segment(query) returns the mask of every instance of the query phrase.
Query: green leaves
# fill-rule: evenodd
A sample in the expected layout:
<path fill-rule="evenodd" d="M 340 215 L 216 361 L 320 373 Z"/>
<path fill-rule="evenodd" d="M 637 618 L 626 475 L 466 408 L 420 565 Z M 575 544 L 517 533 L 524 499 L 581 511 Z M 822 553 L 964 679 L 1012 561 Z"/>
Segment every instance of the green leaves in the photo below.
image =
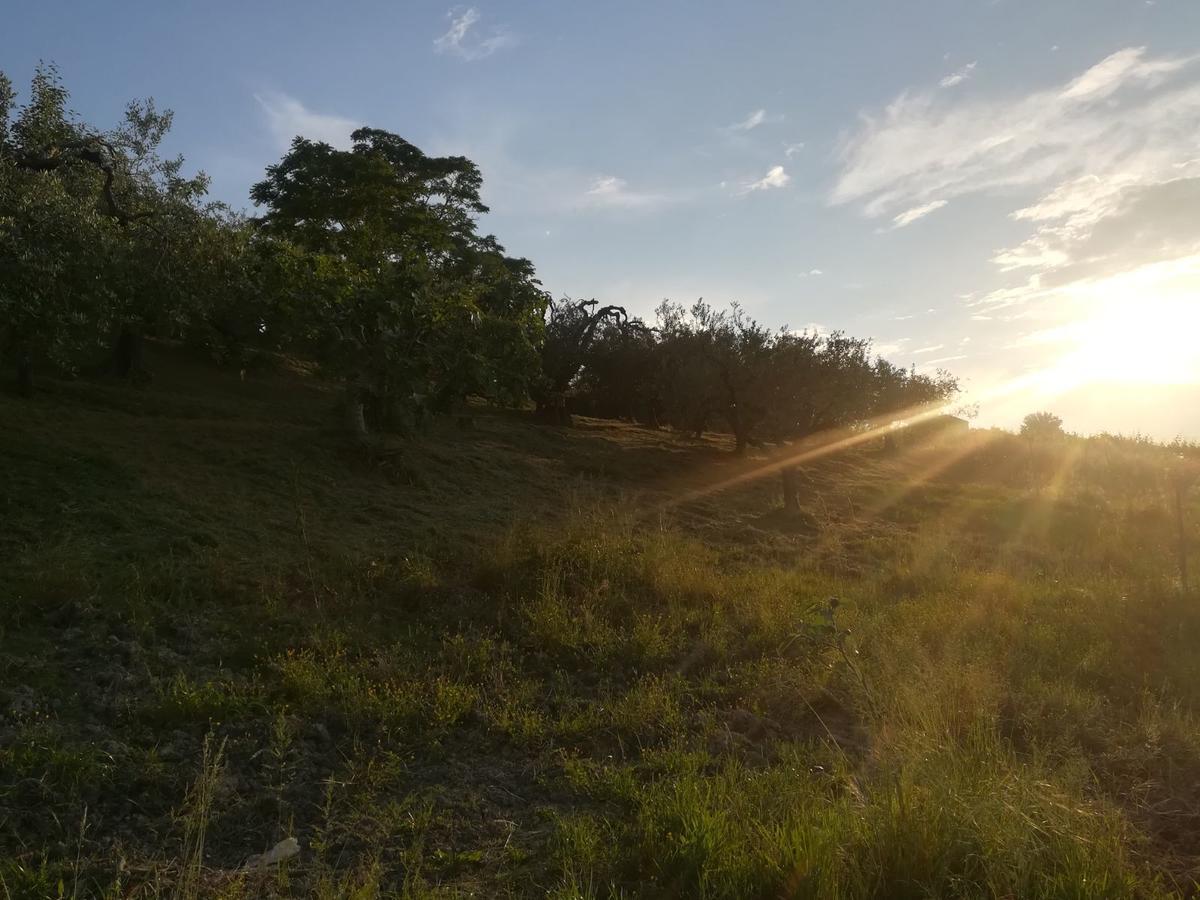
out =
<path fill-rule="evenodd" d="M 478 197 L 482 181 L 478 168 L 463 157 L 432 158 L 395 134 L 366 127 L 353 133 L 353 149 L 346 151 L 298 137 L 285 157 L 252 189 L 251 197 L 267 211 L 257 222 L 263 239 L 292 248 L 271 250 L 278 262 L 292 257 L 287 267 L 274 270 L 278 279 L 298 278 L 296 285 L 279 284 L 280 296 L 296 298 L 288 312 L 326 368 L 365 395 L 379 411 L 398 405 L 409 413 L 420 407 L 436 410 L 451 406 L 472 393 L 510 401 L 522 395 L 531 372 L 545 298 L 527 260 L 509 259 L 494 238 L 477 235 L 475 217 L 487 210 Z M 309 254 L 304 263 L 295 254 Z"/>

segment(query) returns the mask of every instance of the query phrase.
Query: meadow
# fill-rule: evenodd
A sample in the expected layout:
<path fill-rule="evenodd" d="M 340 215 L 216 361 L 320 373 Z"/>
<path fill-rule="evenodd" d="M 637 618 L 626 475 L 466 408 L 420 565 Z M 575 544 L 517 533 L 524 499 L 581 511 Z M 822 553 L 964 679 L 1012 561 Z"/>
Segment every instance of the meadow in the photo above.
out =
<path fill-rule="evenodd" d="M 615 421 L 579 418 L 571 429 L 537 425 L 527 412 L 478 409 L 364 450 L 329 426 L 336 393 L 297 366 L 238 376 L 153 347 L 154 382 L 138 389 L 110 379 L 46 380 L 35 400 L 0 395 L 0 892 L 5 897 L 701 897 L 1193 897 L 1200 869 L 1200 596 L 1179 584 L 1176 525 L 1164 474 L 1172 454 L 1145 441 L 1070 441 L 1048 448 L 989 432 L 944 445 L 856 446 L 804 466 L 799 512 L 781 511 L 775 477 L 752 477 L 769 451 L 735 457 L 728 436 L 690 437 Z M 275 866 L 245 863 L 290 837 L 300 852 Z"/>

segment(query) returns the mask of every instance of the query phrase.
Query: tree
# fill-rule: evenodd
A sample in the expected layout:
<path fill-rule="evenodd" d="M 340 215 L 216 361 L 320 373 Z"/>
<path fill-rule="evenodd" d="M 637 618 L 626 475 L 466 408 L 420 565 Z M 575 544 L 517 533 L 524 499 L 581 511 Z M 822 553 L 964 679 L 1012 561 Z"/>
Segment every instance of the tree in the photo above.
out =
<path fill-rule="evenodd" d="M 476 218 L 488 210 L 478 197 L 482 181 L 478 168 L 465 157 L 429 157 L 397 135 L 364 127 L 353 132 L 350 151 L 297 137 L 286 155 L 252 188 L 251 197 L 266 210 L 257 225 L 264 239 L 276 243 L 274 277 L 287 303 L 291 334 L 313 352 L 327 371 L 344 381 L 347 422 L 357 438 L 366 439 L 368 422 L 395 428 L 428 412 L 446 408 L 474 391 L 507 396 L 525 392 L 546 299 L 527 260 L 509 259 L 493 238 L 476 234 Z"/>
<path fill-rule="evenodd" d="M 661 395 L 663 374 L 662 357 L 655 332 L 640 319 L 634 318 L 626 322 L 607 318 L 598 329 L 575 385 L 575 398 L 590 415 L 631 420 L 657 427 L 663 422 L 664 413 Z"/>
<path fill-rule="evenodd" d="M 673 419 L 692 431 L 702 431 L 710 416 L 720 416 L 735 437 L 735 453 L 743 455 L 768 413 L 766 398 L 770 391 L 774 337 L 770 331 L 751 318 L 735 303 L 727 310 L 717 310 L 701 298 L 689 309 L 666 301 L 658 308 L 658 330 L 667 360 L 669 390 L 666 404 Z"/>
<path fill-rule="evenodd" d="M 1022 422 L 1020 433 L 1029 439 L 1043 441 L 1064 437 L 1063 420 L 1055 414 L 1045 411 L 1028 414 Z"/>
<path fill-rule="evenodd" d="M 108 177 L 72 148 L 84 149 L 81 126 L 72 121 L 66 111 L 67 94 L 53 68 L 39 68 L 32 81 L 29 99 L 12 119 L 15 95 L 7 78 L 0 76 L 0 261 L 5 275 L 0 281 L 0 351 L 15 367 L 19 393 L 32 394 L 34 359 L 43 358 L 70 369 L 82 353 L 99 342 L 113 316 L 113 291 L 108 276 L 118 240 L 116 218 L 107 214 L 97 199 Z"/>
<path fill-rule="evenodd" d="M 778 335 L 774 348 L 774 380 L 771 386 L 768 425 L 772 439 L 787 444 L 800 444 L 826 432 L 855 424 L 871 415 L 874 392 L 874 376 L 869 353 L 869 341 L 852 338 L 838 331 L 825 336 L 806 331 L 796 334 L 785 328 Z M 785 463 L 780 470 L 785 509 L 798 509 L 798 465 Z"/>
<path fill-rule="evenodd" d="M 554 424 L 569 424 L 570 419 L 566 406 L 567 391 L 587 361 L 587 356 L 599 328 L 606 320 L 620 326 L 627 322 L 627 315 L 623 307 L 609 305 L 599 306 L 596 300 L 583 301 L 564 297 L 559 300 L 550 302 L 546 308 L 544 338 L 541 350 L 541 374 L 534 385 L 533 396 L 537 406 L 536 414 L 542 420 Z"/>
<path fill-rule="evenodd" d="M 172 121 L 171 111 L 159 112 L 150 100 L 128 104 L 122 125 L 105 133 L 78 121 L 67 110 L 68 94 L 53 66 L 40 67 L 32 79 L 29 98 L 10 123 L 14 97 L 10 82 L 0 75 L 0 195 L 5 213 L 0 218 L 0 250 L 6 263 L 6 281 L 0 288 L 4 352 L 16 361 L 20 392 L 31 392 L 33 358 L 39 356 L 70 370 L 90 347 L 112 340 L 117 331 L 114 366 L 123 375 L 140 368 L 140 336 L 147 322 L 179 324 L 195 301 L 187 255 L 195 245 L 195 229 L 204 216 L 197 205 L 207 186 L 206 176 L 181 177 L 182 159 L 162 160 L 156 152 Z"/>

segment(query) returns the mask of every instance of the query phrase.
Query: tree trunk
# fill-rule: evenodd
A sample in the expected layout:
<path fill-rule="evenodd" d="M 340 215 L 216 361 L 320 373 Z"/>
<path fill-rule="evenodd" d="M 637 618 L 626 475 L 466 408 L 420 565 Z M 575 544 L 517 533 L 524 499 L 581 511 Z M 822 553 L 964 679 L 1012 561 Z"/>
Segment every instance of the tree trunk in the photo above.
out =
<path fill-rule="evenodd" d="M 540 421 L 547 424 L 559 426 L 569 426 L 573 423 L 571 417 L 566 407 L 566 398 L 562 395 L 552 395 L 538 401 L 535 413 L 535 417 Z"/>
<path fill-rule="evenodd" d="M 800 508 L 798 493 L 797 466 L 786 466 L 781 469 L 781 476 L 783 495 L 783 503 L 784 509 L 790 512 L 798 512 Z"/>
<path fill-rule="evenodd" d="M 347 387 L 344 407 L 345 425 L 352 438 L 359 443 L 368 443 L 369 434 L 366 423 L 364 400 L 360 391 L 354 387 Z"/>
<path fill-rule="evenodd" d="M 25 348 L 18 348 L 16 356 L 16 387 L 19 396 L 26 397 L 32 396 L 34 390 L 32 364 L 31 356 Z"/>
<path fill-rule="evenodd" d="M 139 380 L 145 380 L 148 374 L 144 362 L 144 333 L 140 326 L 126 323 L 122 327 L 113 352 L 113 370 L 116 375 Z"/>

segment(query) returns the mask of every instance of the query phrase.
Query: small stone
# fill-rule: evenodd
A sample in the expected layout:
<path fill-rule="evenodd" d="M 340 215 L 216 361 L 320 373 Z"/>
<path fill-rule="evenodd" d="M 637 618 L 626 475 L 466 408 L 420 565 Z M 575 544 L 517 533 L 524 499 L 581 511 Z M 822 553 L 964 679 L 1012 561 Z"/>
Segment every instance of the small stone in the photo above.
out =
<path fill-rule="evenodd" d="M 300 846 L 298 840 L 293 837 L 289 837 L 279 842 L 266 853 L 253 855 L 248 858 L 245 864 L 245 869 L 260 869 L 280 862 L 296 855 L 300 852 Z"/>

